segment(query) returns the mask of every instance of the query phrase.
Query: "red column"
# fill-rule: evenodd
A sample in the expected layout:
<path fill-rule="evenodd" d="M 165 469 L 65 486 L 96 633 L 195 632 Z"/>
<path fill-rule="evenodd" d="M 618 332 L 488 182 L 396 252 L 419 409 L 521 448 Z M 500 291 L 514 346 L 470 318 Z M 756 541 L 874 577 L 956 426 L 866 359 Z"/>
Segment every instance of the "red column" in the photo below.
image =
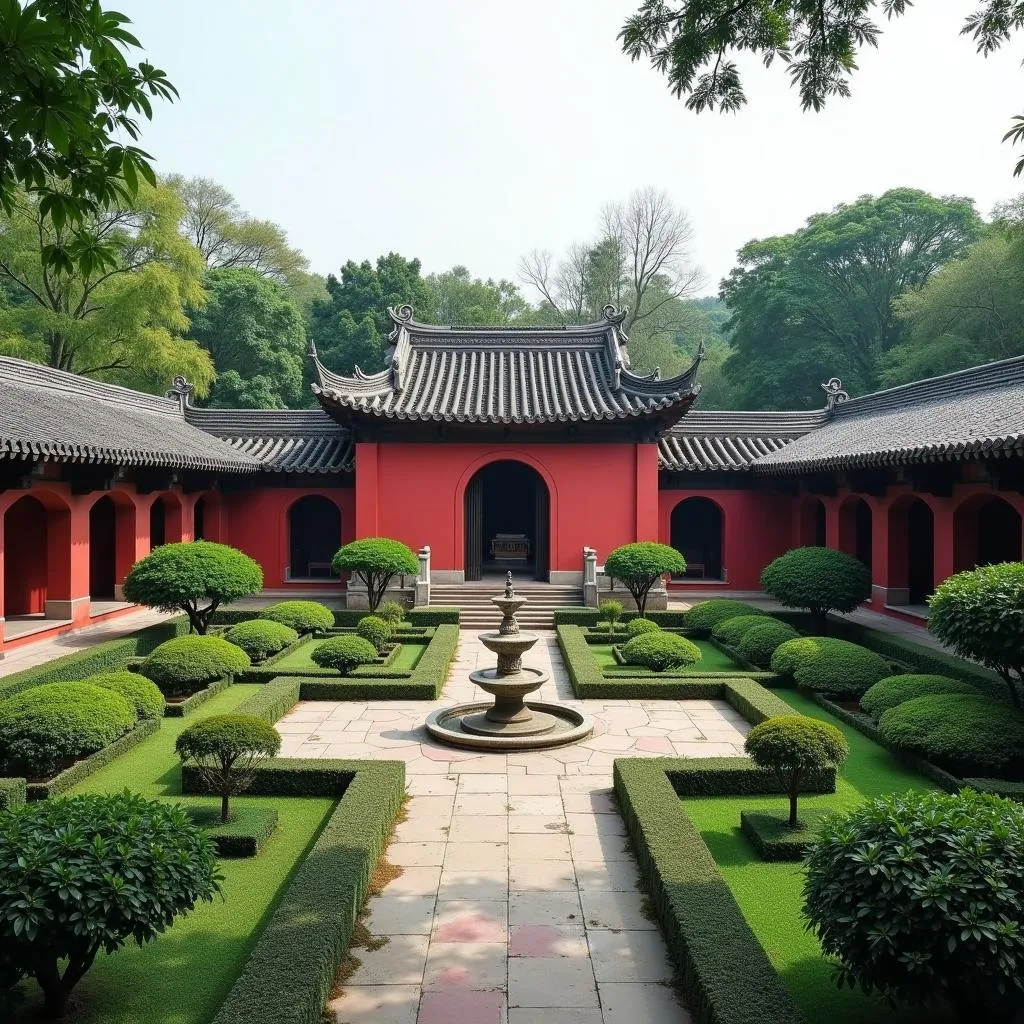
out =
<path fill-rule="evenodd" d="M 89 510 L 91 503 L 87 498 L 73 499 L 68 513 L 50 513 L 48 544 L 49 554 L 46 618 L 70 619 L 76 625 L 88 623 L 90 613 L 89 589 L 90 579 L 90 547 Z"/>
<path fill-rule="evenodd" d="M 379 444 L 369 442 L 361 442 L 356 444 L 355 461 L 356 474 L 355 499 L 355 537 L 360 538 L 378 536 L 380 532 L 379 519 L 378 487 L 379 481 Z"/>
<path fill-rule="evenodd" d="M 933 563 L 934 583 L 936 587 L 954 573 L 955 532 L 953 502 L 951 499 L 933 499 L 929 503 L 932 509 L 934 526 L 934 544 Z"/>
<path fill-rule="evenodd" d="M 658 541 L 658 449 L 655 443 L 636 444 L 636 491 L 635 540 L 640 541 Z"/>
<path fill-rule="evenodd" d="M 823 501 L 825 512 L 825 539 L 826 547 L 837 550 L 841 550 L 840 529 L 840 498 L 832 498 Z"/>

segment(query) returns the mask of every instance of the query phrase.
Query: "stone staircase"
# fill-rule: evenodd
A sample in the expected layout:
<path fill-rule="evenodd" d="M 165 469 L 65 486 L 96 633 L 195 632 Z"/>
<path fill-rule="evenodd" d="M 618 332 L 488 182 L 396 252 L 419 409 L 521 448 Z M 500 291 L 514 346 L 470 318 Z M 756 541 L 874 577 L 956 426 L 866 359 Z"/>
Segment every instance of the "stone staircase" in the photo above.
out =
<path fill-rule="evenodd" d="M 496 629 L 501 619 L 501 614 L 489 598 L 502 594 L 504 581 L 486 580 L 477 582 L 449 585 L 431 584 L 430 605 L 460 608 L 461 627 L 471 629 Z M 526 629 L 553 629 L 555 625 L 553 613 L 556 608 L 583 607 L 582 589 L 577 586 L 554 585 L 541 582 L 518 580 L 513 582 L 517 595 L 526 597 L 529 602 L 516 614 L 520 625 Z"/>

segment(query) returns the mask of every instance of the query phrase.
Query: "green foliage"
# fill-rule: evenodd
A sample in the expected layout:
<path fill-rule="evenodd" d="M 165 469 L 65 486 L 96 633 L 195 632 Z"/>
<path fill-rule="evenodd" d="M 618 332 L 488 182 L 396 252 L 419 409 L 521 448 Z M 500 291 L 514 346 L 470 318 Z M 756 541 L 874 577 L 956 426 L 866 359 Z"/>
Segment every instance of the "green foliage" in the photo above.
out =
<path fill-rule="evenodd" d="M 764 590 L 786 607 L 804 608 L 809 611 L 817 628 L 823 631 L 827 623 L 826 618 L 829 611 L 851 612 L 871 596 L 871 576 L 866 566 L 856 558 L 838 550 L 822 547 L 804 547 L 791 550 L 771 562 L 762 572 L 761 583 Z"/>
<path fill-rule="evenodd" d="M 213 840 L 218 857 L 251 857 L 256 856 L 269 839 L 277 826 L 279 815 L 275 808 L 258 806 L 236 806 L 232 812 L 230 821 L 225 823 L 217 819 L 218 824 L 206 827 L 207 835 Z"/>
<path fill-rule="evenodd" d="M 376 537 L 357 540 L 342 547 L 334 556 L 331 569 L 338 575 L 349 572 L 366 587 L 369 610 L 375 612 L 392 580 L 398 574 L 417 575 L 419 566 L 417 555 L 406 545 L 393 539 Z"/>
<path fill-rule="evenodd" d="M 711 632 L 719 623 L 731 618 L 748 615 L 766 615 L 767 613 L 756 607 L 737 600 L 727 599 L 711 599 L 696 604 L 685 613 L 685 624 L 689 629 Z"/>
<path fill-rule="evenodd" d="M 694 664 L 701 660 L 702 654 L 696 644 L 679 635 L 658 630 L 653 632 L 648 632 L 632 637 L 622 648 L 622 656 L 628 664 L 642 665 L 655 671 L 659 671 Z"/>
<path fill-rule="evenodd" d="M 185 612 L 194 631 L 200 634 L 205 633 L 211 617 L 219 606 L 260 591 L 263 585 L 262 569 L 257 562 L 237 549 L 218 543 L 199 540 L 191 542 L 166 544 L 158 547 L 134 565 L 125 579 L 124 594 L 126 600 L 171 612 L 180 610 Z"/>
<path fill-rule="evenodd" d="M 369 615 L 362 618 L 359 622 L 356 629 L 357 635 L 369 641 L 378 653 L 383 653 L 393 634 L 393 628 L 389 622 L 382 618 L 374 615 Z"/>
<path fill-rule="evenodd" d="M 790 825 L 788 820 L 775 814 L 750 811 L 740 811 L 740 829 L 763 861 L 802 861 L 813 842 L 817 823 L 823 813 L 814 808 L 795 828 Z"/>
<path fill-rule="evenodd" d="M 618 601 L 609 599 L 600 602 L 598 611 L 603 620 L 608 622 L 610 631 L 614 633 L 616 625 L 624 610 L 622 603 Z"/>
<path fill-rule="evenodd" d="M 152 652 L 142 665 L 142 673 L 155 682 L 166 695 L 189 695 L 220 678 L 243 672 L 251 666 L 250 658 L 242 649 L 218 636 L 183 636 L 165 642 Z"/>
<path fill-rule="evenodd" d="M 1012 699 L 1018 707 L 1022 705 L 1021 688 L 1024 683 L 1024 599 L 1024 562 L 983 566 L 953 575 L 938 587 L 929 602 L 928 630 L 962 657 L 975 659 L 999 674 L 1007 684 Z"/>
<path fill-rule="evenodd" d="M 498 281 L 474 279 L 466 267 L 459 265 L 444 273 L 428 275 L 425 279 L 426 301 L 423 309 L 416 308 L 417 318 L 426 322 L 444 325 L 508 325 L 527 317 L 532 311 L 515 283 L 504 279 Z"/>
<path fill-rule="evenodd" d="M 638 617 L 628 621 L 626 628 L 626 632 L 631 637 L 635 637 L 645 633 L 661 631 L 659 624 L 645 617 Z"/>
<path fill-rule="evenodd" d="M 846 698 L 858 698 L 881 679 L 891 675 L 892 670 L 889 664 L 875 652 L 841 640 L 832 640 L 827 643 L 819 642 L 817 654 L 796 667 L 794 674 L 795 680 L 799 686 L 822 693 L 835 695 Z"/>
<path fill-rule="evenodd" d="M 112 691 L 122 696 L 133 706 L 138 720 L 163 718 L 166 703 L 163 694 L 151 680 L 137 673 L 128 671 L 115 671 L 87 677 L 83 682 Z"/>
<path fill-rule="evenodd" d="M 332 628 L 335 623 L 334 613 L 323 604 L 314 601 L 292 600 L 277 603 L 264 608 L 259 614 L 259 618 L 284 624 L 301 634 Z"/>
<path fill-rule="evenodd" d="M 331 638 L 320 643 L 312 653 L 311 658 L 319 667 L 336 670 L 343 676 L 360 665 L 373 664 L 377 658 L 377 650 L 369 641 L 359 636 L 341 636 Z"/>
<path fill-rule="evenodd" d="M 9 983 L 21 977 L 35 977 L 44 991 L 48 1016 L 62 1016 L 69 994 L 100 952 L 113 953 L 132 939 L 140 945 L 153 940 L 200 900 L 211 901 L 219 887 L 214 849 L 180 806 L 148 799 L 127 792 L 114 796 L 89 795 L 54 801 L 42 801 L 0 812 L 0 977 Z"/>
<path fill-rule="evenodd" d="M 622 582 L 635 600 L 639 616 L 644 616 L 648 593 L 654 584 L 666 573 L 679 574 L 685 572 L 686 562 L 682 555 L 670 546 L 652 542 L 636 542 L 613 549 L 607 556 L 604 568 L 607 575 Z"/>
<path fill-rule="evenodd" d="M 760 623 L 746 630 L 737 644 L 737 652 L 749 662 L 759 666 L 768 666 L 777 648 L 787 641 L 798 638 L 797 632 L 790 626 L 773 618 L 761 617 Z"/>
<path fill-rule="evenodd" d="M 377 610 L 377 615 L 390 624 L 393 628 L 397 628 L 405 619 L 406 615 L 406 609 L 402 602 L 395 600 L 386 600 L 381 603 Z"/>
<path fill-rule="evenodd" d="M 225 640 L 244 650 L 253 663 L 258 663 L 277 653 L 298 640 L 300 634 L 290 626 L 272 619 L 252 619 L 232 626 L 224 635 Z"/>
<path fill-rule="evenodd" d="M 907 674 L 884 677 L 867 690 L 860 699 L 861 708 L 869 715 L 876 720 L 887 710 L 913 698 L 929 694 L 950 693 L 977 693 L 974 687 L 962 681 L 938 675 L 916 674 Z"/>
<path fill-rule="evenodd" d="M 137 721 L 134 705 L 117 693 L 85 682 L 45 684 L 22 692 L 0 702 L 0 772 L 5 775 L 36 777 L 54 775 L 67 761 L 84 757 L 108 745 L 133 728 Z"/>
<path fill-rule="evenodd" d="M 858 646 L 847 641 L 826 637 L 807 637 L 801 636 L 782 643 L 773 654 L 770 664 L 771 671 L 791 677 L 801 668 L 809 664 L 827 652 L 845 652 Z"/>
<path fill-rule="evenodd" d="M 1004 702 L 974 694 L 933 693 L 912 698 L 881 713 L 878 724 L 883 738 L 895 746 L 921 755 L 961 774 L 977 775 L 994 774 L 999 775 L 1024 770 L 1024 714 L 1009 707 Z"/>
<path fill-rule="evenodd" d="M 761 614 L 747 614 L 737 616 L 719 621 L 711 631 L 714 638 L 727 645 L 732 647 L 736 646 L 749 629 L 764 623 L 766 617 Z"/>
<path fill-rule="evenodd" d="M 1024 927 L 1024 808 L 1008 800 L 967 790 L 957 794 L 907 792 L 875 798 L 845 815 L 832 816 L 823 823 L 809 856 L 804 891 L 804 914 L 826 953 L 838 960 L 836 982 L 909 1003 L 927 1003 L 940 992 L 962 1013 L 969 1007 L 976 1019 L 1003 1019 L 993 1006 L 1010 994 L 1018 1000 L 1024 987 L 1024 950 L 1020 937 Z"/>
<path fill-rule="evenodd" d="M 27 787 L 25 778 L 0 778 L 0 811 L 26 803 L 27 797 Z"/>

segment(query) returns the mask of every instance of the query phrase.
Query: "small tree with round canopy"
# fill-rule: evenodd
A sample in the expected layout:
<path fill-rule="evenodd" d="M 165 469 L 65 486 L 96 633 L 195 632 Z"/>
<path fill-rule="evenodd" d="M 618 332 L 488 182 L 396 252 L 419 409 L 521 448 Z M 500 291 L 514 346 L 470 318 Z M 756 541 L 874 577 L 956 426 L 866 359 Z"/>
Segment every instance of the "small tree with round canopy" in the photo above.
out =
<path fill-rule="evenodd" d="M 608 622 L 610 632 L 615 632 L 616 625 L 624 610 L 621 602 L 609 599 L 601 602 L 598 609 L 599 614 L 603 620 Z"/>
<path fill-rule="evenodd" d="M 764 590 L 786 607 L 805 608 L 811 613 L 813 631 L 820 633 L 827 632 L 827 616 L 830 611 L 851 612 L 871 597 L 871 576 L 866 566 L 856 558 L 838 550 L 822 547 L 803 547 L 790 550 L 770 563 L 762 572 L 761 583 Z"/>
<path fill-rule="evenodd" d="M 406 545 L 396 540 L 376 537 L 353 541 L 339 549 L 332 561 L 332 569 L 337 575 L 348 571 L 366 586 L 369 612 L 375 612 L 392 580 L 398 575 L 414 575 L 420 570 L 417 555 Z"/>
<path fill-rule="evenodd" d="M 686 570 L 686 561 L 678 551 L 668 545 L 652 542 L 637 542 L 624 545 L 612 550 L 607 557 L 604 568 L 607 575 L 622 582 L 635 601 L 639 616 L 644 617 L 649 592 L 658 579 L 667 573 L 680 574 Z"/>
<path fill-rule="evenodd" d="M 168 612 L 183 611 L 188 616 L 191 632 L 205 634 L 213 615 L 220 606 L 261 591 L 263 584 L 263 573 L 258 563 L 237 549 L 218 543 L 200 540 L 196 541 L 161 545 L 134 565 L 125 579 L 124 594 L 126 600 Z"/>

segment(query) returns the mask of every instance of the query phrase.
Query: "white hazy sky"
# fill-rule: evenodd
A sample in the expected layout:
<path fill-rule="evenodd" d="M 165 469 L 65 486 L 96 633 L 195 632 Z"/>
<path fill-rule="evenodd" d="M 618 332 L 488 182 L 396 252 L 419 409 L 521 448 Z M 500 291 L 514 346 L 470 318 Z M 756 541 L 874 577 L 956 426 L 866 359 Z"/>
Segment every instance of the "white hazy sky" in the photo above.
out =
<path fill-rule="evenodd" d="M 616 32 L 640 0 L 328 0 L 119 0 L 154 63 L 166 70 L 182 94 L 177 104 L 160 104 L 142 142 L 164 171 L 211 177 L 230 189 L 251 214 L 280 223 L 320 273 L 392 250 L 421 259 L 427 272 L 465 263 L 478 276 L 515 277 L 519 256 L 536 246 L 557 250 L 592 235 L 600 205 L 644 184 L 664 188 L 689 212 L 696 230 L 695 257 L 706 270 L 706 293 L 731 269 L 736 249 L 752 238 L 792 231 L 809 215 L 862 195 L 901 186 L 972 196 L 982 212 L 1017 191 L 1011 146 L 999 142 L 1013 115 L 1022 111 L 1022 38 L 987 60 L 957 31 L 975 0 L 931 0 L 885 28 L 879 51 L 864 53 L 850 100 L 834 100 L 822 114 L 803 113 L 783 71 L 751 65 L 746 76 L 749 104 L 740 115 L 693 114 L 668 92 L 661 75 L 621 54 Z"/>

